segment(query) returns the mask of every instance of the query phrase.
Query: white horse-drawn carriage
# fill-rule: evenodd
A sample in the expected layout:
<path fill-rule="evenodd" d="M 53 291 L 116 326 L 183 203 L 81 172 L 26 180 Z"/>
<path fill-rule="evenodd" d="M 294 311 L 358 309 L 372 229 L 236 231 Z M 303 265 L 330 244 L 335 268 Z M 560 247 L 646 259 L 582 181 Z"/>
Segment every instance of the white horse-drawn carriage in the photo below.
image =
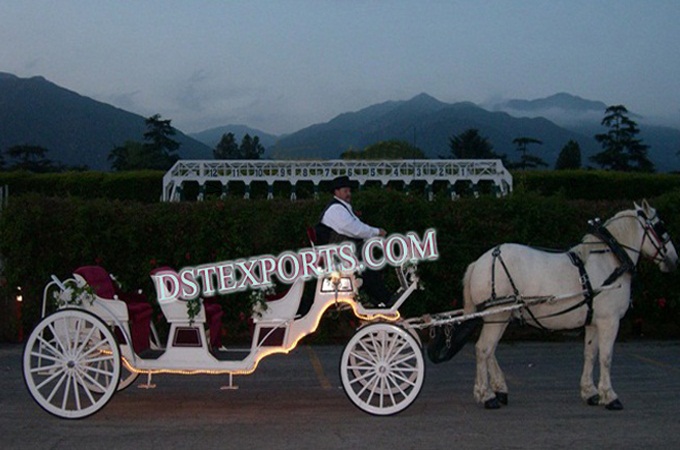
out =
<path fill-rule="evenodd" d="M 44 290 L 44 307 L 54 290 L 61 292 L 69 290 L 69 286 L 89 287 L 90 301 L 83 301 L 76 307 L 68 304 L 41 320 L 26 341 L 23 359 L 24 378 L 30 394 L 43 409 L 61 418 L 82 418 L 97 412 L 108 402 L 115 392 L 128 386 L 141 374 L 228 374 L 230 386 L 234 375 L 247 375 L 255 370 L 260 360 L 269 355 L 290 352 L 303 337 L 315 331 L 324 312 L 331 306 L 351 310 L 364 324 L 354 335 L 346 346 L 341 358 L 341 378 L 347 396 L 360 409 L 375 415 L 394 414 L 408 407 L 419 394 L 424 378 L 424 363 L 419 336 L 401 327 L 398 309 L 419 285 L 414 266 L 397 268 L 402 285 L 399 299 L 389 308 L 367 307 L 358 301 L 358 279 L 351 273 L 336 272 L 317 280 L 314 299 L 310 309 L 301 313 L 300 305 L 305 283 L 303 279 L 297 280 L 282 298 L 266 302 L 267 306 L 251 316 L 254 325 L 250 348 L 218 348 L 213 335 L 220 329 L 205 324 L 213 321 L 204 303 L 195 317 L 189 318 L 186 301 L 176 298 L 158 303 L 169 326 L 167 341 L 162 345 L 155 330 L 148 331 L 150 314 L 140 310 L 141 303 L 122 298 L 115 294 L 115 287 L 100 267 L 90 266 L 76 270 L 73 279 L 62 282 L 54 277 Z"/>
<path fill-rule="evenodd" d="M 511 317 L 522 317 L 527 323 L 549 329 L 586 327 L 585 361 L 580 394 L 590 404 L 604 404 L 610 409 L 621 409 L 609 376 L 613 345 L 620 321 L 629 306 L 631 274 L 641 254 L 653 259 L 663 272 L 676 268 L 677 253 L 655 210 L 645 202 L 634 210 L 622 211 L 604 224 L 595 223 L 581 244 L 564 253 L 549 253 L 509 243 L 490 250 L 468 268 L 464 281 L 465 309 L 408 319 L 401 318 L 398 309 L 419 285 L 415 268 L 397 268 L 401 296 L 391 308 L 371 309 L 357 301 L 358 283 L 353 273 L 335 273 L 318 279 L 311 309 L 299 312 L 304 282 L 298 279 L 283 298 L 269 302 L 267 309 L 253 316 L 254 328 L 249 349 L 220 348 L 213 342 L 215 318 L 204 304 L 196 317 L 189 319 L 185 302 L 177 298 L 159 304 L 170 327 L 166 343 L 160 343 L 156 333 L 149 333 L 147 313 L 133 301 L 118 298 L 112 289 L 94 293 L 92 302 L 65 306 L 41 320 L 28 338 L 23 357 L 24 378 L 30 393 L 43 409 L 62 418 L 83 418 L 100 410 L 117 391 L 131 384 L 139 374 L 224 374 L 230 376 L 251 374 L 266 355 L 291 351 L 303 337 L 315 331 L 324 312 L 333 305 L 350 309 L 363 322 L 343 350 L 340 363 L 341 382 L 348 397 L 358 408 L 375 415 L 397 414 L 413 403 L 422 388 L 425 366 L 418 330 L 428 328 L 434 331 L 428 353 L 435 362 L 449 359 L 463 345 L 459 334 L 468 334 L 478 322 L 485 321 L 477 346 L 477 373 L 474 396 L 489 409 L 507 402 L 507 385 L 493 352 Z M 91 286 L 86 273 L 76 271 L 70 283 L 82 287 Z M 67 283 L 55 279 L 45 289 L 44 303 L 52 290 L 68 290 Z M 599 349 L 601 378 L 597 389 L 593 381 L 593 364 Z"/>

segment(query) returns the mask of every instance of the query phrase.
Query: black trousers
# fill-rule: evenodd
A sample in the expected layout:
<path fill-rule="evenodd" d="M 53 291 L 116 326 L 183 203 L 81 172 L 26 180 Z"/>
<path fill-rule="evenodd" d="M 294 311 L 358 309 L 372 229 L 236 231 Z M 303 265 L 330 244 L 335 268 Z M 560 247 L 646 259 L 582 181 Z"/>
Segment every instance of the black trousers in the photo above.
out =
<path fill-rule="evenodd" d="M 384 283 L 384 280 L 381 272 L 372 270 L 365 270 L 361 275 L 363 282 L 362 289 L 370 296 L 373 303 L 378 304 L 382 302 L 387 304 L 391 299 L 392 294 L 387 289 Z"/>
<path fill-rule="evenodd" d="M 374 304 L 384 303 L 386 304 L 390 302 L 392 295 L 387 289 L 384 282 L 382 271 L 378 271 L 367 269 L 360 274 L 363 281 L 362 288 L 369 296 Z M 350 238 L 338 234 L 332 230 L 330 237 L 330 243 L 339 243 L 349 241 L 354 242 L 357 252 L 360 252 L 365 241 Z"/>

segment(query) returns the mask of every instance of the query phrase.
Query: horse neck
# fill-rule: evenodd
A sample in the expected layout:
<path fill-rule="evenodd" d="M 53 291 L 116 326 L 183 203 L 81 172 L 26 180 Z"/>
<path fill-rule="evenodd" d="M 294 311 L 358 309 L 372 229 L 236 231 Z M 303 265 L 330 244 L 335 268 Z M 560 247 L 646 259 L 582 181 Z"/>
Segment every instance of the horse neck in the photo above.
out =
<path fill-rule="evenodd" d="M 624 249 L 628 254 L 632 262 L 637 265 L 641 249 L 643 231 L 638 220 L 637 216 L 634 211 L 629 210 L 620 212 L 606 222 L 603 226 L 611 233 L 614 238 Z M 581 243 L 571 250 L 579 254 L 583 261 L 586 262 L 590 253 L 608 249 L 608 246 L 598 238 L 591 234 L 586 234 Z"/>

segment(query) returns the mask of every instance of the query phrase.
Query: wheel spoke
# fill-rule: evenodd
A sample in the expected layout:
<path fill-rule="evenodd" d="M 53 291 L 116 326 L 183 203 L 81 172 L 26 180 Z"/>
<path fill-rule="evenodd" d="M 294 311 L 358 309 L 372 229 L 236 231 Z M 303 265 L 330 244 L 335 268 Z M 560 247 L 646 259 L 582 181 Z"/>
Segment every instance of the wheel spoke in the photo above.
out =
<path fill-rule="evenodd" d="M 100 347 L 109 345 L 106 341 L 102 340 L 93 345 L 93 347 L 89 348 L 86 352 L 81 355 L 81 358 L 85 357 L 100 349 Z"/>
<path fill-rule="evenodd" d="M 369 357 L 364 357 L 363 355 L 356 352 L 352 352 L 352 356 L 362 361 L 371 366 L 375 364 L 376 362 L 372 357 L 371 359 L 371 355 L 366 355 Z"/>
<path fill-rule="evenodd" d="M 52 355 L 41 353 L 39 353 L 35 351 L 30 351 L 30 355 L 39 359 L 45 359 L 51 361 L 58 362 L 62 361 L 60 360 L 62 359 Z"/>
<path fill-rule="evenodd" d="M 390 355 L 387 361 L 389 364 L 393 363 L 393 360 L 399 356 L 408 346 L 408 342 L 404 340 L 400 344 L 400 346 L 398 350 L 394 352 L 390 353 Z M 414 355 L 408 355 L 407 356 L 411 357 Z"/>
<path fill-rule="evenodd" d="M 42 344 L 49 348 L 55 356 L 64 358 L 64 352 L 61 351 L 54 346 L 49 342 L 42 337 L 43 336 L 37 335 L 37 340 Z"/>
<path fill-rule="evenodd" d="M 410 405 L 417 397 L 422 387 L 425 366 L 421 349 L 417 339 L 397 325 L 389 323 L 374 323 L 361 328 L 350 340 L 343 352 L 341 363 L 341 379 L 346 393 L 352 402 L 361 409 L 372 414 L 381 415 L 390 415 L 401 411 Z"/>
<path fill-rule="evenodd" d="M 400 374 L 396 372 L 394 372 L 389 375 L 400 380 L 404 383 L 410 384 L 411 386 L 415 386 L 415 383 L 409 379 L 404 377 Z"/>
<path fill-rule="evenodd" d="M 78 352 L 82 352 L 84 350 L 85 346 L 90 340 L 95 330 L 95 329 L 93 326 L 89 331 L 87 336 L 77 350 Z"/>
<path fill-rule="evenodd" d="M 355 377 L 354 379 L 350 381 L 350 384 L 354 384 L 358 382 L 360 382 L 370 377 L 375 375 L 375 371 L 369 370 L 365 372 L 366 373 L 360 376 Z"/>
<path fill-rule="evenodd" d="M 106 376 L 110 376 L 112 375 L 111 371 L 101 369 L 97 367 L 90 366 L 86 366 L 81 369 L 81 370 L 89 372 L 94 372 L 94 373 Z"/>
<path fill-rule="evenodd" d="M 63 350 L 59 352 L 62 354 L 66 354 L 68 350 L 68 347 L 64 345 L 54 327 L 50 322 L 49 327 L 49 328 L 53 335 L 55 339 L 58 346 Z"/>
<path fill-rule="evenodd" d="M 71 350 L 75 352 L 76 349 L 80 347 L 80 334 L 82 329 L 82 325 L 83 321 L 81 320 L 76 320 L 75 323 L 75 331 L 73 334 L 73 339 L 69 342 L 73 345 L 72 346 Z"/>
<path fill-rule="evenodd" d="M 97 357 L 91 358 L 83 358 L 78 361 L 83 364 L 87 364 L 101 362 L 105 362 L 113 360 L 113 356 L 104 354 L 105 355 Z"/>
<path fill-rule="evenodd" d="M 406 364 L 406 361 L 408 361 L 415 358 L 415 355 L 411 354 L 406 354 L 397 360 L 394 360 L 390 362 L 390 366 L 392 367 L 396 367 L 405 364 L 410 367 L 410 364 Z"/>
<path fill-rule="evenodd" d="M 378 362 L 382 359 L 382 349 L 376 341 L 376 333 L 372 333 L 368 335 L 375 351 L 376 355 L 375 361 Z"/>
<path fill-rule="evenodd" d="M 402 394 L 402 396 L 406 397 L 400 387 L 395 383 L 393 383 L 393 379 L 392 379 L 389 374 L 385 379 L 385 384 L 388 385 L 388 386 L 393 384 L 395 388 L 397 388 Z M 394 396 L 393 390 L 391 386 L 387 389 L 391 402 L 392 405 L 398 404 L 397 403 Z"/>
<path fill-rule="evenodd" d="M 391 374 L 387 376 L 392 382 L 393 386 L 400 392 L 403 397 L 407 397 L 407 395 L 403 389 L 401 388 L 400 384 L 396 382 L 397 381 L 393 379 L 396 378 Z M 392 390 L 390 390 L 390 394 L 392 397 L 394 404 L 394 398 L 392 395 Z M 408 380 L 403 380 L 406 381 Z M 412 386 L 414 385 L 413 383 Z"/>
<path fill-rule="evenodd" d="M 79 383 L 85 392 L 91 404 L 95 404 L 96 402 L 91 393 L 85 382 L 84 377 L 78 372 L 76 372 L 76 376 L 78 377 Z M 95 380 L 91 379 L 90 383 L 91 382 L 97 385 L 97 387 L 101 389 L 103 393 L 104 390 L 105 392 L 105 388 L 97 383 L 96 382 Z M 87 376 L 86 373 L 85 376 Z"/>
<path fill-rule="evenodd" d="M 376 388 L 379 381 L 377 374 L 371 381 L 370 383 L 365 386 L 359 394 L 360 397 L 362 392 L 367 388 L 371 386 L 369 393 L 369 395 L 366 401 L 367 404 L 371 404 L 371 401 L 377 389 Z"/>
<path fill-rule="evenodd" d="M 46 366 L 40 366 L 33 368 L 31 368 L 29 372 L 33 374 L 45 371 L 49 371 L 61 367 L 61 364 L 52 364 L 54 365 Z"/>
<path fill-rule="evenodd" d="M 30 394 L 39 405 L 48 412 L 62 418 L 76 419 L 88 416 L 100 410 L 110 399 L 115 392 L 121 378 L 121 356 L 115 337 L 102 321 L 90 313 L 79 309 L 64 309 L 42 319 L 29 336 L 23 356 L 23 376 Z"/>
<path fill-rule="evenodd" d="M 378 361 L 375 356 L 374 354 L 375 352 L 370 351 L 362 340 L 361 339 L 358 343 L 364 350 L 370 359 L 370 363 L 373 364 L 377 363 Z"/>
<path fill-rule="evenodd" d="M 70 385 L 70 381 L 71 377 L 70 374 L 66 373 L 66 379 L 65 390 L 64 394 L 62 398 L 62 403 L 61 408 L 65 410 L 66 408 L 67 402 L 69 395 Z"/>
<path fill-rule="evenodd" d="M 56 372 L 50 376 L 36 387 L 39 391 L 41 389 L 52 381 L 57 377 L 60 375 L 64 376 L 65 373 L 62 368 L 62 370 Z M 61 378 L 57 384 L 57 387 L 59 387 L 60 383 L 64 380 L 62 379 Z M 51 398 L 53 394 L 54 393 L 49 397 Z"/>
<path fill-rule="evenodd" d="M 73 386 L 73 394 L 75 399 L 76 407 L 77 411 L 82 409 L 80 399 L 78 384 L 77 385 L 75 374 L 71 374 L 70 379 Z"/>
<path fill-rule="evenodd" d="M 84 371 L 79 372 L 79 374 L 82 380 L 83 379 L 87 378 L 87 381 L 95 386 L 95 387 L 103 392 L 106 390 L 106 387 L 101 384 L 94 378 Z M 87 389 L 88 391 L 89 393 L 89 389 Z"/>

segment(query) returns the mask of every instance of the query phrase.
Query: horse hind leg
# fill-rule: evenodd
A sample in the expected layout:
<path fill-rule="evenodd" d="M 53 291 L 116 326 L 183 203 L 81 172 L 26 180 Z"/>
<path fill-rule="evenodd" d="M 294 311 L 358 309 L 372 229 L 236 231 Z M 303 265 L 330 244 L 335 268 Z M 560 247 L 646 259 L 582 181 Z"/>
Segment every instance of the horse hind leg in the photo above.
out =
<path fill-rule="evenodd" d="M 497 401 L 502 405 L 508 405 L 508 389 L 504 374 L 499 365 L 494 351 L 489 360 L 489 371 L 491 387 L 495 394 Z"/>
<path fill-rule="evenodd" d="M 497 316 L 493 316 L 494 323 L 488 322 L 484 324 L 478 340 L 475 347 L 476 353 L 476 379 L 474 389 L 474 396 L 477 402 L 484 404 L 485 408 L 490 409 L 497 409 L 501 406 L 490 381 L 490 377 L 493 377 L 494 386 L 499 387 L 505 386 L 505 381 L 501 371 L 495 359 L 495 350 L 500 339 L 507 326 L 507 317 L 502 318 L 497 322 Z"/>
<path fill-rule="evenodd" d="M 584 365 L 580 383 L 581 397 L 588 405 L 598 405 L 600 400 L 597 388 L 595 387 L 593 374 L 594 364 L 598 354 L 598 329 L 593 325 L 589 325 L 585 327 L 584 352 Z"/>

